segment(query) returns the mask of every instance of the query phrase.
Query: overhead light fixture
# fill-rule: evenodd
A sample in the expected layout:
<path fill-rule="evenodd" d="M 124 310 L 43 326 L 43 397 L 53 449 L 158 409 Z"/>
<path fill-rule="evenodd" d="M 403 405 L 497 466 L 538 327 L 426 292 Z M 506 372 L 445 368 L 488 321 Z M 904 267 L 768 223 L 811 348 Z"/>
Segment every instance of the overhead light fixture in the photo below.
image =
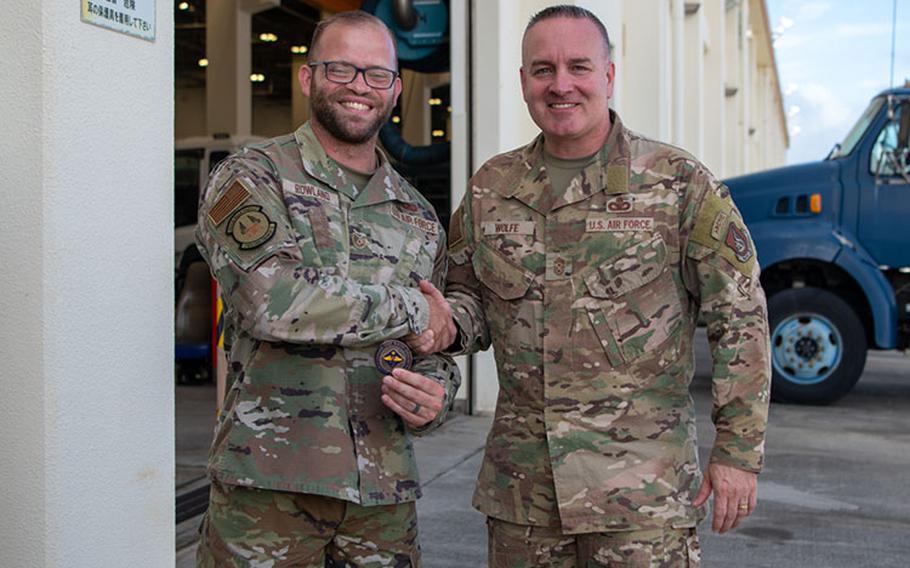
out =
<path fill-rule="evenodd" d="M 434 98 L 436 97 L 428 99 L 428 104 L 431 106 L 438 106 L 442 104 L 442 100 L 439 98 Z"/>
<path fill-rule="evenodd" d="M 308 47 L 304 45 L 300 45 L 298 46 L 292 46 L 291 48 L 291 52 L 295 54 L 306 54 L 308 51 Z"/>
<path fill-rule="evenodd" d="M 210 61 L 206 58 L 202 58 L 198 60 L 198 66 L 203 68 L 208 66 Z"/>
<path fill-rule="evenodd" d="M 438 129 L 432 131 L 432 136 L 435 138 L 440 138 L 445 136 L 445 131 L 440 129 Z"/>
<path fill-rule="evenodd" d="M 394 124 L 399 124 L 401 121 L 401 117 L 396 115 L 392 117 L 391 120 Z"/>
<path fill-rule="evenodd" d="M 262 82 L 266 79 L 264 74 L 256 73 L 250 75 L 250 81 L 253 82 L 257 83 Z"/>
<path fill-rule="evenodd" d="M 187 2 L 180 2 L 178 5 L 178 9 L 181 11 L 185 11 L 189 9 L 190 7 L 189 3 Z"/>
<path fill-rule="evenodd" d="M 266 33 L 261 33 L 259 36 L 260 41 L 269 43 L 278 41 L 278 36 L 272 33 Z"/>

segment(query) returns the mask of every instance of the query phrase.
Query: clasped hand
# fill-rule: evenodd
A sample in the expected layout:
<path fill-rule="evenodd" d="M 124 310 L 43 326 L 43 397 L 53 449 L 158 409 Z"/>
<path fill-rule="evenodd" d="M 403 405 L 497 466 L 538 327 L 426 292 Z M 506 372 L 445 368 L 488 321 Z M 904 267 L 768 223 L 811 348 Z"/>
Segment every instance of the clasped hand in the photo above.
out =
<path fill-rule="evenodd" d="M 421 292 L 428 302 L 430 314 L 429 323 L 426 330 L 418 334 L 410 334 L 403 339 L 418 355 L 427 355 L 441 351 L 449 347 L 455 339 L 457 331 L 453 321 L 451 307 L 442 294 L 432 283 L 423 279 L 419 284 Z"/>

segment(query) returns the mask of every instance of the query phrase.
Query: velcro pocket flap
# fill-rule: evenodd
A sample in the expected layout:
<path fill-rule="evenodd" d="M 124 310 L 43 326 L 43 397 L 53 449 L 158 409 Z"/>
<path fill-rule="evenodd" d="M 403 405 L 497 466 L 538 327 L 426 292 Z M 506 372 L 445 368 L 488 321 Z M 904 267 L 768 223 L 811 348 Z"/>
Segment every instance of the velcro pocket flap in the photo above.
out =
<path fill-rule="evenodd" d="M 503 300 L 513 300 L 524 296 L 534 278 L 533 273 L 519 266 L 484 242 L 480 242 L 477 247 L 472 258 L 473 267 L 479 280 Z"/>
<path fill-rule="evenodd" d="M 602 263 L 597 270 L 593 271 L 585 277 L 585 282 L 592 297 L 611 298 L 621 296 L 652 281 L 660 275 L 665 268 L 667 253 L 665 244 L 659 232 L 651 239 L 637 243 Z"/>

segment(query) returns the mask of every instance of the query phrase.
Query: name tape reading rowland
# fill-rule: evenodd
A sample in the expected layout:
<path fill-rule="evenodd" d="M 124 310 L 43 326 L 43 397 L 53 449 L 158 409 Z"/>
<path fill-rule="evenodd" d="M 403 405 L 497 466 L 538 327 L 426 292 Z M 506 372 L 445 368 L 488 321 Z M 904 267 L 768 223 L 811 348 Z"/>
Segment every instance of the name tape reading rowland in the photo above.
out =
<path fill-rule="evenodd" d="M 155 0 L 81 0 L 81 20 L 85 22 L 150 41 L 154 41 L 156 33 L 155 22 Z"/>

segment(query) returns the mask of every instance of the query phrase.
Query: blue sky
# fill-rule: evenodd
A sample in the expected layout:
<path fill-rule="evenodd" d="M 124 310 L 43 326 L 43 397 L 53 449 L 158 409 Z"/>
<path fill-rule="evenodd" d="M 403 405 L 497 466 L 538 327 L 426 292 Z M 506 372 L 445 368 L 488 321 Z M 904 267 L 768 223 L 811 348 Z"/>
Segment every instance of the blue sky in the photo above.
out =
<path fill-rule="evenodd" d="M 893 0 L 766 0 L 772 32 L 776 36 L 775 51 L 790 135 L 789 164 L 822 159 L 835 143 L 841 140 L 875 94 L 889 87 L 890 74 Z M 894 85 L 902 85 L 910 76 L 910 0 L 897 0 L 897 25 L 894 76 Z"/>

